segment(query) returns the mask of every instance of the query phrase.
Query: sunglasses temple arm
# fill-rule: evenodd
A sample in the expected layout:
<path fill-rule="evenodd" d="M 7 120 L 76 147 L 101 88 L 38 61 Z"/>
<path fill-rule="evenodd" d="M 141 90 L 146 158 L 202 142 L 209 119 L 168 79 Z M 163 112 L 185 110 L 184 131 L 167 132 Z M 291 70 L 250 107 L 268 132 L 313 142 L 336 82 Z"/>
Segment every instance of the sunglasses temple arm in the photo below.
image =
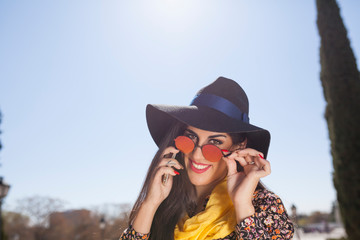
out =
<path fill-rule="evenodd" d="M 221 150 L 222 153 L 224 157 L 226 157 L 230 156 L 233 152 L 229 152 L 228 150 Z"/>
<path fill-rule="evenodd" d="M 224 156 L 224 157 L 228 157 L 229 156 L 234 152 L 238 150 L 242 150 L 241 149 L 237 149 L 235 150 L 230 152 L 228 151 L 227 150 L 225 154 L 223 150 L 222 152 Z"/>

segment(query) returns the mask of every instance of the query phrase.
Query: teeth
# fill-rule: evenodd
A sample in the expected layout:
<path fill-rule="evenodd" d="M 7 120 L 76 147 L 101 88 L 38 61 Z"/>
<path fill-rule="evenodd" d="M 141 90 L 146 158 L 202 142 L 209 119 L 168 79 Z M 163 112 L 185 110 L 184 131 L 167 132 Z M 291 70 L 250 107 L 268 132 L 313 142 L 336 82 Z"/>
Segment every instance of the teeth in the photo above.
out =
<path fill-rule="evenodd" d="M 209 167 L 205 165 L 200 165 L 196 164 L 193 162 L 192 161 L 193 166 L 197 169 L 201 170 L 207 168 L 205 167 Z"/>

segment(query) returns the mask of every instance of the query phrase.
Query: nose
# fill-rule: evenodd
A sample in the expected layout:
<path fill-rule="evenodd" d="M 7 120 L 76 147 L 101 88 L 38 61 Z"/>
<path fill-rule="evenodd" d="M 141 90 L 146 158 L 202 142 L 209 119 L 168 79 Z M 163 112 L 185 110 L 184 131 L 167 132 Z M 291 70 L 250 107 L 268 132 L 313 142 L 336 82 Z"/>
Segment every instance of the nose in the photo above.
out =
<path fill-rule="evenodd" d="M 193 152 L 192 151 L 192 156 L 193 160 L 196 160 L 194 161 L 204 159 L 204 157 L 202 153 L 201 147 L 199 146 L 195 146 Z"/>

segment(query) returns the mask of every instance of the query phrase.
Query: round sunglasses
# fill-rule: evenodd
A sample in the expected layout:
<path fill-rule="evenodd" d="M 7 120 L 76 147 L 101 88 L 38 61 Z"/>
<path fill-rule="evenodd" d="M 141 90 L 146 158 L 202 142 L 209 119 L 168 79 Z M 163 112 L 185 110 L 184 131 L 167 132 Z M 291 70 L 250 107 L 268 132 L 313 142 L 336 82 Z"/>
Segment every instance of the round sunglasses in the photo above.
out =
<path fill-rule="evenodd" d="M 219 161 L 222 157 L 226 157 L 230 155 L 232 152 L 227 151 L 229 150 L 222 149 L 212 144 L 206 144 L 201 146 L 197 146 L 197 144 L 195 144 L 193 140 L 192 141 L 189 137 L 183 136 L 178 136 L 175 140 L 174 139 L 176 148 L 185 154 L 187 154 L 191 152 L 196 148 L 194 147 L 200 147 L 201 150 L 203 155 L 208 161 L 215 162 Z"/>

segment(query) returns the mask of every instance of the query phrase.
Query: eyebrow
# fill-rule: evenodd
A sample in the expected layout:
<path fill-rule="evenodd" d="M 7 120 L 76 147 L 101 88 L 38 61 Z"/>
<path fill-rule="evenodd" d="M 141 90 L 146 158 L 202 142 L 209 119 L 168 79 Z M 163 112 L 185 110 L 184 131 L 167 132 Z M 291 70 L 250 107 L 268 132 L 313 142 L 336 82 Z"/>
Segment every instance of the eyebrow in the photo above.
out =
<path fill-rule="evenodd" d="M 226 138 L 228 136 L 221 134 L 216 134 L 218 135 L 213 135 L 207 137 L 209 138 L 224 137 Z M 189 129 L 184 130 L 187 131 L 197 136 L 198 138 L 198 135 L 193 131 Z"/>

